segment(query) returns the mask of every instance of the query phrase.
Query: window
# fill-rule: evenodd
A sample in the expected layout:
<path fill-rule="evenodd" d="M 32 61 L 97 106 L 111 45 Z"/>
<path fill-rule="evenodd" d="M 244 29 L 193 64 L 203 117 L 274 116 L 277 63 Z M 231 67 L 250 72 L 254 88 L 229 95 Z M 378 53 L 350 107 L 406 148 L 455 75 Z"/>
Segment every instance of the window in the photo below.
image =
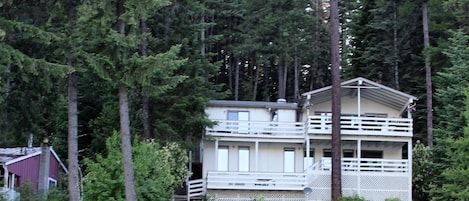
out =
<path fill-rule="evenodd" d="M 361 153 L 361 157 L 364 158 L 383 158 L 383 151 L 381 150 L 362 150 Z"/>
<path fill-rule="evenodd" d="M 49 177 L 48 180 L 48 188 L 56 187 L 57 185 L 57 180 L 54 179 Z"/>
<path fill-rule="evenodd" d="M 346 158 L 353 158 L 354 156 L 354 150 L 352 149 L 344 149 L 343 152 L 343 157 Z"/>
<path fill-rule="evenodd" d="M 238 154 L 238 171 L 249 171 L 249 147 L 239 147 Z"/>
<path fill-rule="evenodd" d="M 223 146 L 218 148 L 218 156 L 217 160 L 218 164 L 217 163 L 218 171 L 228 171 L 228 153 L 228 147 Z"/>
<path fill-rule="evenodd" d="M 227 124 L 236 126 L 228 127 L 228 129 L 234 131 L 238 133 L 248 133 L 249 129 L 248 127 L 249 125 L 248 120 L 249 122 L 249 112 L 247 111 L 228 111 L 228 115 L 227 119 L 231 121 L 240 121 L 238 122 L 231 122 Z"/>
<path fill-rule="evenodd" d="M 332 153 L 331 149 L 323 149 L 323 157 L 332 157 Z"/>
<path fill-rule="evenodd" d="M 285 148 L 284 151 L 284 172 L 294 172 L 295 166 L 295 149 L 293 148 Z"/>

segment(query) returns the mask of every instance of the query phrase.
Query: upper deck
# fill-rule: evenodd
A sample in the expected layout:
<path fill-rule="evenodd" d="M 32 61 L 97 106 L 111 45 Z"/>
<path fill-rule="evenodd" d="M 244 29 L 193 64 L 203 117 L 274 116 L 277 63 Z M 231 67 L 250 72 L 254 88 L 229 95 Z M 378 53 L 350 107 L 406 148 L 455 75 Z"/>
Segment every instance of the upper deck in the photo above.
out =
<path fill-rule="evenodd" d="M 326 135 L 331 134 L 331 128 L 332 122 L 330 116 L 323 116 L 317 115 L 315 116 L 309 116 L 306 122 L 281 122 L 259 121 L 244 121 L 222 120 L 213 120 L 218 123 L 214 127 L 206 129 L 206 134 L 210 136 L 221 137 L 239 137 L 274 138 L 304 138 L 306 134 L 313 135 Z M 341 134 L 344 135 L 370 136 L 370 135 L 377 136 L 404 137 L 412 137 L 412 119 L 404 118 L 391 118 L 369 117 L 361 117 L 341 116 Z"/>

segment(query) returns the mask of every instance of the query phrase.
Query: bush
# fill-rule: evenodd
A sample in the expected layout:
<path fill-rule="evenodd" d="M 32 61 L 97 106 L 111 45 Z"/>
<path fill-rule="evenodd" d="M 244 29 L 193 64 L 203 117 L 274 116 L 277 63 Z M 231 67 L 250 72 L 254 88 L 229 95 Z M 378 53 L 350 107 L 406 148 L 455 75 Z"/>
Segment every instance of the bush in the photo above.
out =
<path fill-rule="evenodd" d="M 338 200 L 343 201 L 366 201 L 366 199 L 362 197 L 361 197 L 358 195 L 354 195 L 352 196 L 342 197 Z"/>

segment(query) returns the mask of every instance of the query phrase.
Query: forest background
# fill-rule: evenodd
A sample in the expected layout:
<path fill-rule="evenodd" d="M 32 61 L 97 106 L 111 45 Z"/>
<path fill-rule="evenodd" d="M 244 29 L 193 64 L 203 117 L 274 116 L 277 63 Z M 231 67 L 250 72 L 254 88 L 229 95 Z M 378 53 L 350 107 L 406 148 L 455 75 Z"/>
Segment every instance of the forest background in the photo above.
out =
<path fill-rule="evenodd" d="M 117 150 L 113 133 L 120 130 L 122 143 L 130 143 L 130 137 L 149 140 L 159 144 L 155 149 L 163 150 L 176 144 L 182 150 L 196 151 L 205 127 L 211 125 L 203 110 L 209 99 L 273 101 L 282 97 L 291 102 L 298 101 L 301 93 L 326 86 L 331 84 L 329 9 L 325 0 L 180 0 L 176 1 L 156 0 L 114 0 L 104 1 L 82 0 L 41 0 L 35 1 L 9 0 L 0 2 L 0 147 L 26 146 L 31 133 L 36 145 L 47 136 L 61 157 L 78 166 L 70 169 L 71 173 L 80 166 L 86 175 L 91 173 L 93 162 Z M 420 98 L 414 115 L 414 200 L 468 200 L 469 157 L 468 102 L 466 96 L 469 78 L 469 0 L 361 0 L 339 2 L 341 26 L 341 74 L 343 80 L 361 76 Z M 431 59 L 433 106 L 427 109 L 426 95 L 425 56 Z M 428 2 L 429 47 L 424 47 L 422 6 Z M 427 127 L 427 111 L 433 111 L 433 127 Z M 428 147 L 427 129 L 432 129 L 434 145 Z M 168 156 L 160 160 L 173 160 Z M 174 184 L 167 187 L 172 192 Z"/>

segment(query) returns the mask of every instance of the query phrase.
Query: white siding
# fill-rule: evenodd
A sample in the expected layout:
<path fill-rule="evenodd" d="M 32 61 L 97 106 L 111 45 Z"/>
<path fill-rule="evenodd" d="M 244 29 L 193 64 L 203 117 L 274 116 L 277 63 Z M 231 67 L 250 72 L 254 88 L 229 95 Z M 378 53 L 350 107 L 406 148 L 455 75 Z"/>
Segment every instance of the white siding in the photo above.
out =
<path fill-rule="evenodd" d="M 366 113 L 374 113 L 387 114 L 387 117 L 392 118 L 401 118 L 400 111 L 398 111 L 390 108 L 384 105 L 362 98 L 361 97 L 360 110 L 362 115 Z M 356 97 L 344 96 L 341 100 L 341 114 L 358 114 L 358 103 Z M 330 101 L 319 104 L 313 105 L 310 110 L 310 115 L 314 115 L 316 111 L 317 112 L 331 112 L 331 101 Z"/>

